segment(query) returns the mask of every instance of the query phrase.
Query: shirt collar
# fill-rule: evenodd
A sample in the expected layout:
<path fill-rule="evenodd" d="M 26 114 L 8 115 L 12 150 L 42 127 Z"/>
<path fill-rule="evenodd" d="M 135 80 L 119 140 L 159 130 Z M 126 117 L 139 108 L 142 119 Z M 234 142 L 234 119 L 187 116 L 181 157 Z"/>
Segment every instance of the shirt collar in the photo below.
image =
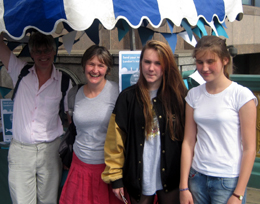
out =
<path fill-rule="evenodd" d="M 51 77 L 49 78 L 56 80 L 58 80 L 58 73 L 59 71 L 54 67 L 56 66 L 52 65 L 52 70 Z M 35 65 L 33 65 L 33 67 L 28 70 L 32 71 L 32 73 L 36 75 Z"/>

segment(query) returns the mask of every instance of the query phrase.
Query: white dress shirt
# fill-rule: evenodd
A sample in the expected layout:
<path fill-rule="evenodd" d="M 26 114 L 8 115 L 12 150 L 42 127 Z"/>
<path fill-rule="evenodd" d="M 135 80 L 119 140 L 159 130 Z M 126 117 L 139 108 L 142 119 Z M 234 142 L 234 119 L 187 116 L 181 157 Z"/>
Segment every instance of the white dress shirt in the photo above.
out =
<path fill-rule="evenodd" d="M 43 142 L 51 142 L 61 135 L 62 135 L 63 131 L 62 123 L 58 114 L 59 110 L 59 104 L 62 97 L 61 86 L 62 73 L 56 69 L 54 65 L 51 76 L 39 89 L 39 83 L 34 66 L 29 69 L 29 74 L 22 79 L 20 83 L 14 100 L 13 117 L 13 138 L 22 143 L 31 144 L 35 144 Z M 9 62 L 8 72 L 12 79 L 15 87 L 16 83 L 21 70 L 26 63 L 17 58 L 12 52 L 11 54 Z M 66 112 L 67 110 L 67 97 L 64 98 L 64 106 Z"/>

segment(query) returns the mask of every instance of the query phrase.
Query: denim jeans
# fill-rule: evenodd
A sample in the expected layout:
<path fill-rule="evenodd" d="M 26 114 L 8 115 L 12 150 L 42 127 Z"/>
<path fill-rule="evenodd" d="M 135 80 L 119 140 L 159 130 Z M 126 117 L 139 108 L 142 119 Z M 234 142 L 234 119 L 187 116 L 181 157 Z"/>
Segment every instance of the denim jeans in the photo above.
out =
<path fill-rule="evenodd" d="M 238 177 L 232 178 L 226 178 L 207 176 L 198 172 L 192 168 L 190 169 L 189 178 L 189 188 L 192 194 L 193 198 L 194 204 L 226 204 L 236 187 L 238 179 Z M 246 192 L 245 190 L 245 195 L 243 199 L 242 204 L 246 204 Z"/>

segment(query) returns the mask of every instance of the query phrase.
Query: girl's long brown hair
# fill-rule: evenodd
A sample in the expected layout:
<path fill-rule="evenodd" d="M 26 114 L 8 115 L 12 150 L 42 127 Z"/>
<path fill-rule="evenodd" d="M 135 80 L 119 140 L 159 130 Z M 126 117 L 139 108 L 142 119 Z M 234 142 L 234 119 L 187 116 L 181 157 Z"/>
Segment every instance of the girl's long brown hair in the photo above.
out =
<path fill-rule="evenodd" d="M 161 83 L 160 90 L 158 97 L 162 102 L 166 117 L 166 128 L 169 128 L 172 140 L 182 140 L 184 135 L 185 111 L 185 105 L 184 98 L 187 94 L 187 90 L 175 61 L 174 56 L 172 52 L 170 47 L 166 44 L 162 42 L 154 40 L 151 40 L 143 47 L 140 58 L 140 75 L 139 79 L 137 83 L 140 91 L 140 98 L 143 104 L 143 111 L 145 119 L 145 127 L 146 133 L 150 133 L 153 119 L 151 105 L 150 96 L 147 82 L 142 73 L 142 61 L 145 50 L 150 49 L 155 50 L 158 54 L 159 60 L 162 67 L 163 74 Z"/>

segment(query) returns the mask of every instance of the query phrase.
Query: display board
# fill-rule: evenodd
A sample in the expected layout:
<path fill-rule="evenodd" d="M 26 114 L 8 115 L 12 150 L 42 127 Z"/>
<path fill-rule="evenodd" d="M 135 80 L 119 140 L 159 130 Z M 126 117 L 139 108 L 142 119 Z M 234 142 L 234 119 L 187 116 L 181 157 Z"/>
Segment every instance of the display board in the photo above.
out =
<path fill-rule="evenodd" d="M 119 90 L 120 92 L 126 88 L 134 84 L 138 81 L 139 77 L 139 64 L 141 51 L 120 51 L 119 54 Z"/>
<path fill-rule="evenodd" d="M 10 99 L 1 99 L 1 114 L 2 122 L 3 140 L 5 142 L 11 142 L 12 137 L 13 133 L 12 130 L 13 112 L 13 101 Z"/>

